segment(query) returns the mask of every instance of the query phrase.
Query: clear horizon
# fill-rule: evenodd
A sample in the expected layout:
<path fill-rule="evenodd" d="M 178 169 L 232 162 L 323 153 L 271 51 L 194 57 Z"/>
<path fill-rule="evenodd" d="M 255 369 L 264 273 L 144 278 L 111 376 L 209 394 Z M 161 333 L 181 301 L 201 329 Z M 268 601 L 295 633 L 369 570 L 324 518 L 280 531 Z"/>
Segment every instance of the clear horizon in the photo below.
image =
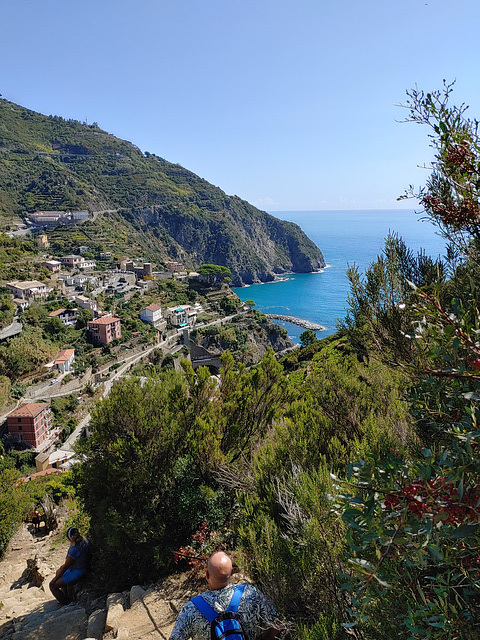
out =
<path fill-rule="evenodd" d="M 134 5 L 126 0 L 85 0 L 80 4 L 55 0 L 14 2 L 7 0 L 1 10 L 0 45 L 3 97 L 32 110 L 90 123 L 97 122 L 102 129 L 190 170 L 231 195 L 235 194 L 264 210 L 356 210 L 412 208 L 410 203 L 396 200 L 410 185 L 421 186 L 429 173 L 420 167 L 433 159 L 426 128 L 400 122 L 408 114 L 398 106 L 415 85 L 427 91 L 441 88 L 443 80 L 456 81 L 453 102 L 470 104 L 470 117 L 480 116 L 480 89 L 477 71 L 479 0 L 407 0 L 397 5 L 374 0 L 367 5 L 350 0 L 320 5 L 316 0 L 262 0 L 196 1 L 142 0 Z"/>

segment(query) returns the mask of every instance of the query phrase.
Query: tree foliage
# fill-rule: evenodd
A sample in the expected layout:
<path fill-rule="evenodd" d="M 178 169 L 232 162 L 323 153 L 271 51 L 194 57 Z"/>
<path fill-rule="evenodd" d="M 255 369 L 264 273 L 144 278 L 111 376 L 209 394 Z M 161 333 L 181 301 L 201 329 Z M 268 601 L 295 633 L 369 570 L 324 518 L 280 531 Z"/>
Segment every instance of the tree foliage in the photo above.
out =
<path fill-rule="evenodd" d="M 410 370 L 411 382 L 409 397 L 421 444 L 407 454 L 395 451 L 381 458 L 365 457 L 350 466 L 346 483 L 338 481 L 336 512 L 341 514 L 347 530 L 351 575 L 346 585 L 352 596 L 356 620 L 375 637 L 382 637 L 386 627 L 380 621 L 393 618 L 398 626 L 397 636 L 403 638 L 456 639 L 477 637 L 480 631 L 480 572 L 478 564 L 480 497 L 478 451 L 480 434 L 478 401 L 480 349 L 478 341 L 479 321 L 479 178 L 480 142 L 477 135 L 477 122 L 465 118 L 465 106 L 450 107 L 451 85 L 430 94 L 415 90 L 408 94 L 409 120 L 432 127 L 431 139 L 437 155 L 427 185 L 418 194 L 428 217 L 437 224 L 449 244 L 444 261 L 427 264 L 428 278 L 419 278 L 405 263 L 379 260 L 367 273 L 365 284 L 352 277 L 353 334 L 363 331 L 364 343 L 377 345 L 376 354 Z M 388 283 L 393 296 L 379 296 L 378 281 Z M 385 268 L 391 267 L 393 276 L 385 279 Z"/>

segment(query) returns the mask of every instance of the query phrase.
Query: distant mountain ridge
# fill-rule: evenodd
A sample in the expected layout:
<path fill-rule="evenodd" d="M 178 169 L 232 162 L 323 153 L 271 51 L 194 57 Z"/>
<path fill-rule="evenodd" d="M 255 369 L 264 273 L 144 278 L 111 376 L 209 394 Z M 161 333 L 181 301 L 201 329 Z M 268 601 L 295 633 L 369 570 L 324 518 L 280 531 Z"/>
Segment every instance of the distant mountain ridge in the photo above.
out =
<path fill-rule="evenodd" d="M 279 220 L 236 196 L 228 196 L 222 190 L 184 168 L 140 149 L 128 141 L 121 140 L 102 130 L 96 124 L 88 125 L 56 116 L 46 116 L 4 100 L 0 100 L 0 228 L 4 229 L 16 219 L 36 210 L 116 210 L 109 221 L 89 221 L 85 227 L 90 238 L 103 237 L 103 248 L 124 253 L 127 237 L 137 251 L 158 264 L 170 259 L 181 261 L 190 269 L 202 263 L 213 263 L 227 266 L 231 269 L 233 283 L 237 285 L 275 279 L 275 275 L 290 272 L 312 272 L 325 266 L 322 253 L 297 225 Z M 65 245 L 69 245 L 68 231 L 64 231 Z M 105 226 L 112 230 L 105 235 Z"/>

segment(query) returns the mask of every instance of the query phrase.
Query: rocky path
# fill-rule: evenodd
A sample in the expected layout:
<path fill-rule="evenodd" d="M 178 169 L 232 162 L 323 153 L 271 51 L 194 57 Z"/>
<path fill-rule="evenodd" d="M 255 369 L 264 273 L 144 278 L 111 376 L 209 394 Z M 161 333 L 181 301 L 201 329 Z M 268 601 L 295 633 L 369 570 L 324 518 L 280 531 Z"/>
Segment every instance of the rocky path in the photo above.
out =
<path fill-rule="evenodd" d="M 198 583 L 190 573 L 174 576 L 161 583 L 145 589 L 139 586 L 132 587 L 130 591 L 103 596 L 96 593 L 88 583 L 77 587 L 74 602 L 61 608 L 48 590 L 48 585 L 56 570 L 65 560 L 67 545 L 61 532 L 34 536 L 27 526 L 23 526 L 15 536 L 4 559 L 0 563 L 0 640 L 117 640 L 168 640 L 176 615 L 186 601 L 198 592 Z"/>

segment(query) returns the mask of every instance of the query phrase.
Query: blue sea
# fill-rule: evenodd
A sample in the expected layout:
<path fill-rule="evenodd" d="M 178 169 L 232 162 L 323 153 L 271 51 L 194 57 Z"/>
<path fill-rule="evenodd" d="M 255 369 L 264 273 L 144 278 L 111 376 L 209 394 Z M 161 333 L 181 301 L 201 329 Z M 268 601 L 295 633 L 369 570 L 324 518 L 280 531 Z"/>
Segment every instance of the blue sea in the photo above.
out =
<path fill-rule="evenodd" d="M 319 338 L 326 337 L 336 331 L 336 318 L 345 318 L 349 285 L 346 274 L 347 265 L 357 265 L 362 273 L 382 251 L 385 237 L 391 232 L 397 232 L 414 252 L 423 249 L 434 258 L 445 253 L 445 240 L 438 235 L 435 227 L 412 210 L 346 210 L 342 211 L 311 211 L 269 212 L 278 218 L 296 223 L 313 240 L 323 253 L 327 267 L 318 273 L 284 275 L 280 281 L 242 287 L 234 289 L 242 301 L 252 299 L 261 312 L 293 316 L 320 324 L 326 329 L 316 333 Z M 288 322 L 275 321 L 287 329 L 291 339 L 298 344 L 303 328 Z"/>

